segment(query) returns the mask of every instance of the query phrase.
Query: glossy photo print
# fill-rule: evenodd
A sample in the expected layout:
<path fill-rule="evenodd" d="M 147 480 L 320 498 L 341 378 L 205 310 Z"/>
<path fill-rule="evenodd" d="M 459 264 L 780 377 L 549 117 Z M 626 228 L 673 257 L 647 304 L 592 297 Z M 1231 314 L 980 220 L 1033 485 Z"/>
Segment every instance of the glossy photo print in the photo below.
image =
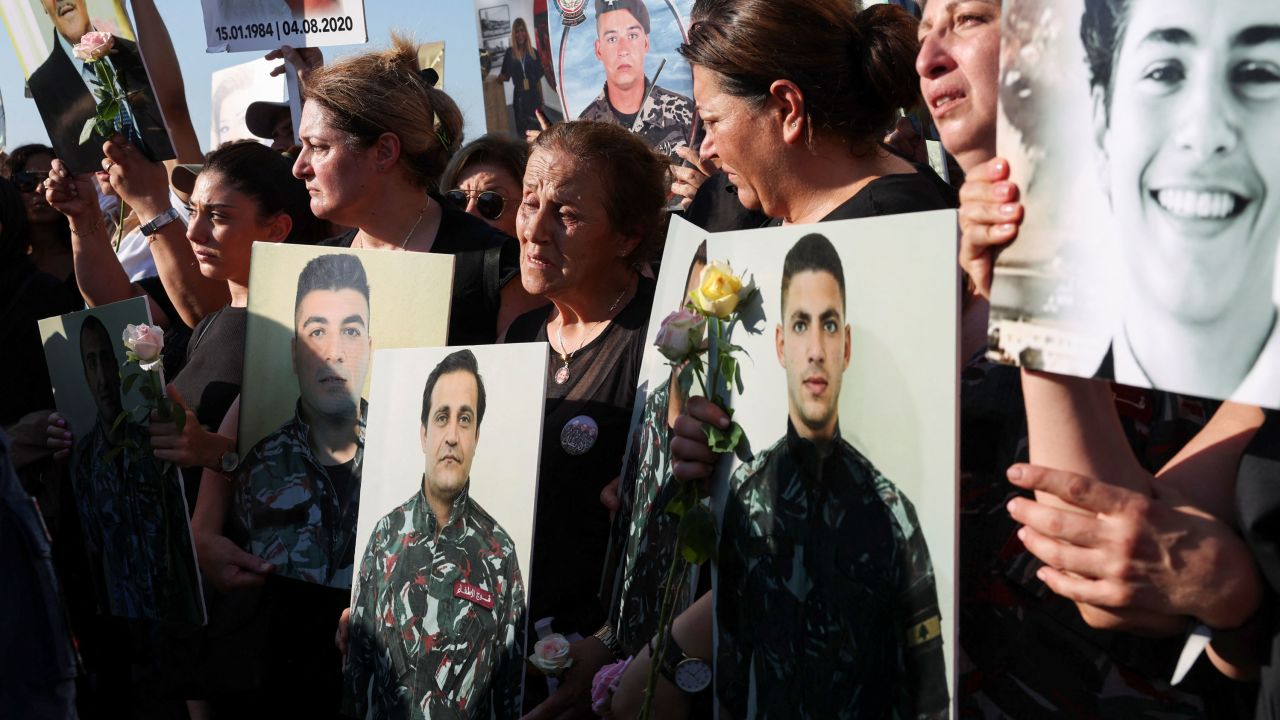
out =
<path fill-rule="evenodd" d="M 646 548 L 671 531 L 651 519 L 669 510 L 673 493 L 659 478 L 669 473 L 670 421 L 685 397 L 707 381 L 732 408 L 742 439 L 718 467 L 711 502 L 718 527 L 713 575 L 716 640 L 715 674 L 687 672 L 688 691 L 711 683 L 720 707 L 732 717 L 938 716 L 948 711 L 955 696 L 958 357 L 955 211 L 943 211 L 707 235 L 673 220 L 650 325 L 653 346 L 640 382 L 649 384 L 624 468 L 621 497 L 631 496 L 630 543 Z M 625 612 L 653 613 L 660 569 L 633 560 L 623 573 Z M 706 356 L 729 347 L 732 363 L 719 363 L 723 385 L 709 380 Z M 717 333 L 705 315 L 679 315 L 690 303 L 726 318 Z M 623 625 L 633 645 L 656 629 Z M 701 368 L 685 361 L 706 339 Z"/>
<path fill-rule="evenodd" d="M 692 0 L 553 0 L 554 10 L 549 15 L 554 68 L 566 118 L 599 121 L 621 125 L 641 135 L 657 151 L 680 163 L 676 148 L 693 144 L 697 125 L 693 99 L 691 66 L 676 52 L 686 35 Z"/>
<path fill-rule="evenodd" d="M 118 131 L 153 160 L 173 159 L 174 152 L 133 30 L 120 0 L 2 0 L 0 10 L 52 145 L 73 173 L 90 173 L 101 169 L 102 145 L 111 134 Z M 92 37 L 82 53 L 89 52 L 93 59 L 85 60 L 72 51 L 90 33 L 108 33 L 112 38 Z M 100 123 L 94 122 L 99 116 L 106 118 Z M 106 100 L 116 96 L 114 105 Z"/>
<path fill-rule="evenodd" d="M 559 122 L 564 117 L 557 92 L 548 22 L 548 0 L 475 0 L 482 75 L 484 80 L 485 110 L 488 132 L 507 134 L 524 141 L 527 132 L 542 129 L 536 114 L 540 111 L 549 123 Z"/>
<path fill-rule="evenodd" d="M 346 588 L 351 583 L 368 411 L 368 391 L 373 352 L 378 349 L 444 345 L 446 340 L 453 266 L 452 256 L 255 243 L 253 252 L 238 441 L 240 462 L 234 474 L 236 519 L 248 533 L 248 551 L 273 564 L 277 575 Z"/>
<path fill-rule="evenodd" d="M 70 479 L 99 612 L 118 617 L 198 625 L 205 621 L 205 609 L 188 518 L 189 514 L 181 475 L 177 468 L 154 457 L 148 427 L 157 389 L 165 386 L 160 368 L 148 372 L 128 357 L 124 339 L 128 327 L 151 324 L 146 298 L 133 299 L 40 321 L 40 330 L 58 411 L 64 416 L 74 437 Z"/>
<path fill-rule="evenodd" d="M 547 350 L 544 343 L 376 351 L 367 439 L 367 460 L 361 494 L 346 678 L 360 717 L 516 717 L 520 715 L 534 518 L 537 490 Z"/>
<path fill-rule="evenodd" d="M 1280 408 L 1280 336 L 1276 329 L 1276 249 L 1280 232 L 1280 151 L 1272 140 L 1280 112 L 1279 38 L 1280 4 L 1237 1 L 1208 3 L 1191 0 L 1138 0 L 1122 3 L 1094 0 L 1016 0 L 1004 5 L 998 154 L 1008 159 L 1021 191 L 1026 220 L 1016 241 L 999 256 L 992 294 L 989 348 L 993 359 L 1032 368 L 1205 397 Z"/>
<path fill-rule="evenodd" d="M 269 51 L 286 44 L 295 47 L 310 47 L 364 43 L 368 40 L 363 0 L 201 0 L 209 52 Z"/>

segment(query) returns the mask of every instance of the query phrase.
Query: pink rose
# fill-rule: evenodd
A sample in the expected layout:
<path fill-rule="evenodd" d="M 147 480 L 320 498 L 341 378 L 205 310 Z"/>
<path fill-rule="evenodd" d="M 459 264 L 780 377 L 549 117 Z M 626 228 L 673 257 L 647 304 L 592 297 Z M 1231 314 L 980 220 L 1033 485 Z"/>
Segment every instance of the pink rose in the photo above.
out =
<path fill-rule="evenodd" d="M 73 47 L 73 53 L 75 57 L 87 62 L 99 61 L 108 55 L 114 46 L 114 38 L 111 33 L 103 32 L 90 32 L 84 34 L 79 43 Z"/>
<path fill-rule="evenodd" d="M 704 316 L 692 310 L 681 310 L 672 313 L 663 319 L 655 340 L 655 344 L 662 355 L 673 362 L 679 362 L 685 360 L 693 350 L 703 347 L 706 330 L 706 321 Z"/>
<path fill-rule="evenodd" d="M 622 677 L 633 658 L 628 659 L 604 666 L 596 674 L 592 682 L 591 697 L 592 710 L 602 716 L 606 703 L 616 690 Z"/>
<path fill-rule="evenodd" d="M 163 332 L 161 328 L 151 325 L 130 325 L 126 326 L 123 336 L 123 342 L 125 346 L 137 359 L 142 370 L 150 371 L 161 362 L 160 356 L 163 345 Z"/>
<path fill-rule="evenodd" d="M 557 676 L 573 664 L 573 659 L 569 656 L 570 642 L 563 636 L 557 632 L 535 642 L 534 653 L 529 658 L 530 662 L 546 675 L 553 677 Z"/>

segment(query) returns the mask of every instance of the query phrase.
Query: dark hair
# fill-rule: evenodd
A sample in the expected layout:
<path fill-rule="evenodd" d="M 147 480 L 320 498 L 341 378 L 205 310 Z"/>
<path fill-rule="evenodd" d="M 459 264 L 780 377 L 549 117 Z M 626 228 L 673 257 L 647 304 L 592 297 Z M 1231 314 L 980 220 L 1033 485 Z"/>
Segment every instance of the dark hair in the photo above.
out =
<path fill-rule="evenodd" d="M 96 315 L 87 315 L 80 326 L 79 337 L 82 344 L 86 332 L 93 332 L 106 341 L 114 358 L 115 350 L 114 343 L 111 342 L 111 335 L 102 321 Z"/>
<path fill-rule="evenodd" d="M 785 303 L 785 299 L 793 275 L 803 272 L 827 272 L 835 277 L 840 291 L 842 311 L 845 309 L 845 280 L 842 262 L 837 251 L 828 238 L 820 234 L 812 233 L 802 237 L 788 252 L 784 261 L 781 288 L 781 302 Z"/>
<path fill-rule="evenodd" d="M 442 193 L 456 188 L 458 178 L 470 164 L 487 163 L 496 165 L 508 171 L 518 187 L 522 184 L 524 173 L 528 158 L 529 148 L 527 143 L 498 133 L 489 133 L 468 144 L 456 153 L 450 161 L 441 176 L 439 189 Z"/>
<path fill-rule="evenodd" d="M 26 257 L 29 244 L 29 225 L 25 207 L 20 193 L 16 186 L 8 179 L 0 178 L 0 266 L 7 267 Z"/>
<path fill-rule="evenodd" d="M 635 249 L 625 258 L 629 264 L 638 265 L 649 260 L 658 246 L 667 192 L 665 177 L 668 166 L 668 160 L 654 151 L 637 135 L 617 125 L 590 121 L 574 121 L 555 125 L 540 134 L 531 149 L 562 152 L 590 166 L 590 171 L 603 187 L 606 213 L 615 231 L 642 238 Z"/>
<path fill-rule="evenodd" d="M 54 158 L 58 157 L 52 147 L 40 144 L 26 144 L 14 149 L 8 156 L 6 160 L 6 167 L 11 176 L 14 173 L 24 171 L 32 158 L 38 155 L 48 155 Z"/>
<path fill-rule="evenodd" d="M 225 184 L 254 199 L 259 207 L 259 219 L 266 220 L 280 213 L 288 214 L 294 222 L 285 243 L 308 244 L 323 238 L 326 226 L 310 211 L 310 197 L 303 182 L 292 175 L 292 163 L 283 155 L 253 140 L 242 140 L 224 144 L 207 156 L 200 172 L 217 174 Z"/>
<path fill-rule="evenodd" d="M 308 262 L 298 277 L 297 292 L 295 299 L 295 314 L 304 297 L 311 292 L 321 290 L 337 291 L 345 289 L 352 289 L 362 294 L 368 303 L 371 297 L 365 269 L 356 255 L 335 253 L 318 256 Z"/>
<path fill-rule="evenodd" d="M 324 108 L 328 125 L 347 134 L 356 149 L 368 149 L 385 133 L 395 134 L 400 140 L 400 161 L 414 184 L 424 189 L 435 187 L 453 151 L 461 145 L 463 137 L 463 117 L 455 102 L 443 91 L 429 84 L 419 71 L 416 45 L 406 37 L 392 33 L 392 48 L 385 50 L 354 55 L 313 70 L 302 90 L 303 99 Z"/>
<path fill-rule="evenodd" d="M 1103 89 L 1106 106 L 1109 112 L 1111 92 L 1113 87 L 1112 71 L 1122 43 L 1128 20 L 1130 0 L 1085 0 L 1083 15 L 1081 19 L 1080 35 L 1089 69 L 1091 87 Z"/>
<path fill-rule="evenodd" d="M 802 92 L 810 139 L 819 132 L 845 139 L 858 154 L 873 151 L 896 120 L 899 109 L 919 104 L 919 79 L 914 66 L 918 52 L 917 19 L 898 6 L 879 4 L 857 13 L 851 0 L 696 0 L 687 40 L 678 50 L 690 63 L 716 72 L 725 91 L 761 107 L 768 98 L 771 84 L 783 78 L 796 84 Z"/>
<path fill-rule="evenodd" d="M 427 424 L 430 411 L 431 396 L 438 379 L 442 376 L 454 372 L 465 371 L 471 373 L 475 377 L 477 388 L 477 428 L 482 424 L 486 406 L 486 395 L 483 380 L 479 373 L 477 360 L 472 351 L 463 349 L 452 353 L 445 357 L 431 372 L 428 377 L 423 392 L 421 416 L 420 420 L 423 425 Z"/>

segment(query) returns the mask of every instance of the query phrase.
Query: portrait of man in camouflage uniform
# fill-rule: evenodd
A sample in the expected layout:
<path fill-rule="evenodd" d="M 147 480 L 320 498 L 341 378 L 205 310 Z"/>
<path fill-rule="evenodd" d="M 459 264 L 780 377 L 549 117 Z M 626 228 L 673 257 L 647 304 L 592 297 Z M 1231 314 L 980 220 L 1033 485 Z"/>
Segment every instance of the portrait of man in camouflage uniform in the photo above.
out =
<path fill-rule="evenodd" d="M 367 404 L 362 395 L 371 355 L 369 286 L 365 270 L 356 255 L 328 254 L 311 259 L 299 275 L 295 299 L 292 363 L 300 391 L 294 417 L 258 442 L 237 467 L 240 517 L 249 533 L 249 551 L 276 566 L 276 574 L 337 587 L 350 587 L 353 572 L 355 531 L 359 501 Z"/>
<path fill-rule="evenodd" d="M 852 358 L 850 326 L 846 322 L 844 270 L 836 250 L 826 237 L 812 233 L 800 239 L 785 256 L 781 288 L 781 316 L 775 332 L 776 355 L 786 374 L 788 421 L 786 435 L 733 473 L 722 531 L 716 613 L 719 632 L 716 674 L 717 698 L 733 717 L 932 718 L 948 716 L 948 698 L 939 609 L 931 560 L 913 504 L 842 435 L 838 417 L 842 377 Z"/>
<path fill-rule="evenodd" d="M 76 443 L 72 483 L 90 562 L 90 570 L 102 613 L 120 617 L 141 618 L 199 624 L 204 620 L 184 495 L 176 470 L 166 473 L 152 455 L 148 430 L 129 416 L 117 424 L 122 409 L 120 367 L 112 337 L 100 319 L 88 314 L 80 327 L 79 350 L 85 381 L 96 407 L 93 429 Z"/>
<path fill-rule="evenodd" d="M 446 356 L 431 372 L 424 387 L 419 436 L 425 463 L 418 492 L 376 523 L 361 561 L 351 618 L 346 676 L 360 718 L 513 718 L 519 716 L 524 641 L 525 607 L 524 589 L 514 543 L 506 531 L 470 496 L 470 476 L 486 405 L 484 385 L 473 352 L 464 349 Z"/>
<path fill-rule="evenodd" d="M 579 119 L 617 124 L 641 135 L 651 147 L 678 163 L 683 161 L 676 153 L 676 149 L 689 144 L 693 124 L 694 104 L 690 99 L 653 83 L 645 72 L 645 59 L 650 47 L 650 17 L 644 0 L 594 0 L 597 35 L 595 43 L 595 57 L 603 64 L 606 80 L 600 95 L 580 114 Z"/>

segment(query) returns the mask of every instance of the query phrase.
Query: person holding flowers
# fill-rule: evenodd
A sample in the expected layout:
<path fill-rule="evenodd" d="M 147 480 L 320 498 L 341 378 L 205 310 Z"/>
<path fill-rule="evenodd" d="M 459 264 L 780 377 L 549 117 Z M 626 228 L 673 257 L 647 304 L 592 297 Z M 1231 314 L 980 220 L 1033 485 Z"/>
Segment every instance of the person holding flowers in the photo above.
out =
<path fill-rule="evenodd" d="M 615 125 L 572 121 L 547 130 L 534 142 L 523 182 L 523 197 L 517 216 L 521 277 L 526 292 L 549 300 L 551 304 L 515 319 L 506 337 L 511 342 L 548 341 L 552 350 L 547 369 L 547 392 L 530 584 L 530 619 L 555 618 L 553 630 L 565 635 L 576 632 L 592 641 L 572 649 L 575 663 L 565 671 L 556 699 L 533 715 L 556 714 L 576 703 L 584 710 L 593 673 L 611 657 L 604 645 L 589 637 L 606 619 L 598 591 L 610 529 L 609 511 L 601 504 L 601 492 L 621 472 L 655 285 L 642 271 L 658 242 L 665 198 L 664 163 L 640 138 Z M 542 682 L 526 682 L 526 705 L 537 698 Z"/>

